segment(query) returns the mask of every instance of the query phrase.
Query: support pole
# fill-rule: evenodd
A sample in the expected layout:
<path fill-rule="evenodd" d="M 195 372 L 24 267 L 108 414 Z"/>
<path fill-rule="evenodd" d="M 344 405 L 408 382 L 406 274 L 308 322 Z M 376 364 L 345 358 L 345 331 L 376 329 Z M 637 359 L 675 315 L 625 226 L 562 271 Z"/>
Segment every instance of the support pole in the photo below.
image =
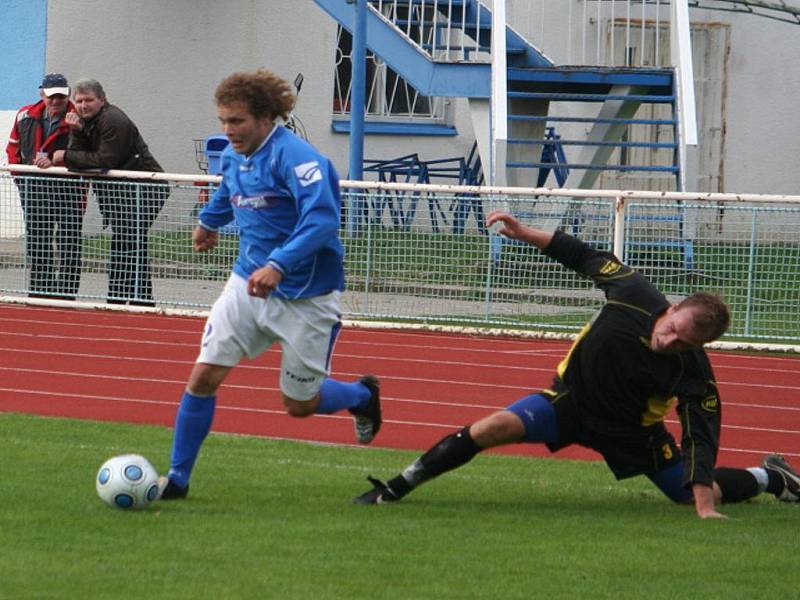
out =
<path fill-rule="evenodd" d="M 364 134 L 366 73 L 366 41 L 367 19 L 367 0 L 347 0 L 354 4 L 355 16 L 355 24 L 353 34 L 351 81 L 351 106 L 349 172 L 349 179 L 357 181 L 363 181 Z M 363 196 L 356 190 L 349 196 L 348 205 L 347 232 L 348 236 L 357 233 L 361 221 L 361 217 L 365 203 Z"/>

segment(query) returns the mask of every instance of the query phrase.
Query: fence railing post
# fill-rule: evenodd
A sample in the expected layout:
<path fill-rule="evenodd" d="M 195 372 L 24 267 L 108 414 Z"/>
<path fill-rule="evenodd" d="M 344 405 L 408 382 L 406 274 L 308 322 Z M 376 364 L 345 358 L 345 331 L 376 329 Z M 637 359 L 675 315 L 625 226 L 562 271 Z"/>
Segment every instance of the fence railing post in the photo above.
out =
<path fill-rule="evenodd" d="M 745 320 L 744 330 L 743 334 L 747 336 L 751 335 L 754 294 L 755 264 L 756 258 L 757 228 L 757 211 L 754 209 L 752 213 L 748 262 L 748 273 L 746 291 Z"/>
<path fill-rule="evenodd" d="M 625 260 L 624 252 L 625 238 L 625 225 L 626 203 L 625 197 L 620 196 L 615 197 L 614 216 L 613 239 L 613 252 L 621 261 Z"/>

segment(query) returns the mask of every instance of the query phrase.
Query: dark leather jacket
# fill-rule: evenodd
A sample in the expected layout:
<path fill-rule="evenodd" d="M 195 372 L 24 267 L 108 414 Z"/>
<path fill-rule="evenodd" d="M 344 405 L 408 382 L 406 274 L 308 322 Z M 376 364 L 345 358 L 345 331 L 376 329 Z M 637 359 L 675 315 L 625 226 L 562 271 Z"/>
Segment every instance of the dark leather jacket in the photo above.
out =
<path fill-rule="evenodd" d="M 105 104 L 93 118 L 85 122 L 82 131 L 71 131 L 69 143 L 65 156 L 65 165 L 71 169 L 114 169 L 163 172 L 162 168 L 150 152 L 147 145 L 133 122 L 122 110 L 111 104 Z"/>

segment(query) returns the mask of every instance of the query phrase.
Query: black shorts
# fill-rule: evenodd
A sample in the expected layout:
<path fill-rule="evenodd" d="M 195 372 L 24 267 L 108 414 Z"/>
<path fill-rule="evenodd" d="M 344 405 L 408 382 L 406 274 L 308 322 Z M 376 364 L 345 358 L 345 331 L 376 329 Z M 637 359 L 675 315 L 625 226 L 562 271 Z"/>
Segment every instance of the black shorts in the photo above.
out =
<path fill-rule="evenodd" d="M 568 395 L 554 403 L 558 433 L 558 441 L 546 445 L 553 452 L 573 444 L 589 448 L 600 453 L 617 479 L 624 479 L 638 475 L 655 473 L 682 461 L 682 456 L 673 436 L 666 428 L 662 422 L 646 427 L 633 426 L 597 418 L 585 414 Z"/>

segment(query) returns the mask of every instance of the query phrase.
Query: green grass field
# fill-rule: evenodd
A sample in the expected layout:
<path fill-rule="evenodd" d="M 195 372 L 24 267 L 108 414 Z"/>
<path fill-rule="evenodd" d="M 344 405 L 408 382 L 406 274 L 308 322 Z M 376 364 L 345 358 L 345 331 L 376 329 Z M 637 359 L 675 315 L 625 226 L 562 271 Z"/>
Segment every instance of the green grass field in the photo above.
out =
<path fill-rule="evenodd" d="M 690 508 L 671 505 L 642 480 L 616 483 L 602 464 L 486 455 L 422 488 L 398 505 L 365 507 L 348 504 L 352 497 L 367 488 L 365 475 L 391 476 L 417 455 L 411 452 L 327 446 L 216 434 L 209 437 L 196 470 L 189 500 L 156 504 L 146 511 L 125 513 L 106 507 L 95 495 L 93 477 L 104 458 L 127 451 L 148 456 L 160 471 L 167 467 L 171 431 L 165 428 L 0 414 L 0 500 L 0 598 L 172 598 L 386 599 L 543 598 L 787 598 L 797 596 L 797 530 L 800 508 L 763 497 L 747 504 L 724 507 L 728 521 L 700 521 Z"/>

